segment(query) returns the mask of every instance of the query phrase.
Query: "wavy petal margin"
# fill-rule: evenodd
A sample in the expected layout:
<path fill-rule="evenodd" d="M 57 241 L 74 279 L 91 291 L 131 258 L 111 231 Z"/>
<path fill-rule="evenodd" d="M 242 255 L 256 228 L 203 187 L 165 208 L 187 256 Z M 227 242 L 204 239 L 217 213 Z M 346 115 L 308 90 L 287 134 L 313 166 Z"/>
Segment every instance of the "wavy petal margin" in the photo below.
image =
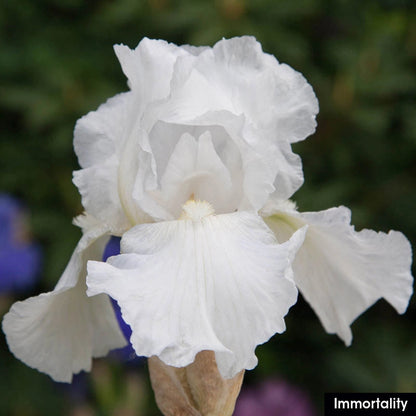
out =
<path fill-rule="evenodd" d="M 351 214 L 349 209 L 343 206 L 318 212 L 300 213 L 293 211 L 279 211 L 265 220 L 280 242 L 286 241 L 298 228 L 308 225 L 308 229 L 304 243 L 298 252 L 293 265 L 295 282 L 302 294 L 315 311 L 328 333 L 336 333 L 347 345 L 351 345 L 352 335 L 350 327 L 353 321 L 380 298 L 384 298 L 401 314 L 406 311 L 413 289 L 413 278 L 411 274 L 412 253 L 410 243 L 402 233 L 395 231 L 384 233 L 365 229 L 357 233 L 350 224 Z"/>
<path fill-rule="evenodd" d="M 105 294 L 90 298 L 86 296 L 86 264 L 88 259 L 101 259 L 105 245 L 108 240 L 108 230 L 99 226 L 95 226 L 84 233 L 75 250 L 63 274 L 54 290 L 14 304 L 3 320 L 3 329 L 10 349 L 16 357 L 29 366 L 47 374 L 59 382 L 72 382 L 72 375 L 82 370 L 90 371 L 93 357 L 105 356 L 109 350 L 126 346 L 126 341 L 119 327 L 109 298 Z"/>
<path fill-rule="evenodd" d="M 124 235 L 122 241 L 122 255 L 109 258 L 108 263 L 88 262 L 88 295 L 107 293 L 119 302 L 124 320 L 132 327 L 131 342 L 137 354 L 150 357 L 156 355 L 169 366 L 182 367 L 191 363 L 200 350 L 215 350 L 219 370 L 223 377 L 230 378 L 243 369 L 253 369 L 258 362 L 254 352 L 257 345 L 265 342 L 272 336 L 285 330 L 284 317 L 297 298 L 297 291 L 292 280 L 291 263 L 299 246 L 303 241 L 305 230 L 299 230 L 287 243 L 279 245 L 271 232 L 258 215 L 244 212 L 214 216 L 210 215 L 199 220 L 182 220 L 138 225 Z"/>

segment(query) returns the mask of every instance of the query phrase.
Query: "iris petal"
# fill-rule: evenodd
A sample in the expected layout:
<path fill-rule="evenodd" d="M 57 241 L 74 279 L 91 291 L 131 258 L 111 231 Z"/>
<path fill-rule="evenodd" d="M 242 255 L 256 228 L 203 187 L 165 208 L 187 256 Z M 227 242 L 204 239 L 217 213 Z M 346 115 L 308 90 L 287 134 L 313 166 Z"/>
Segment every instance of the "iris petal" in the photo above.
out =
<path fill-rule="evenodd" d="M 108 263 L 88 262 L 88 295 L 107 293 L 118 301 L 125 321 L 132 327 L 131 341 L 138 355 L 151 356 L 156 355 L 168 365 L 180 367 L 190 364 L 198 352 L 204 350 L 215 350 L 219 370 L 224 377 L 230 378 L 244 368 L 251 369 L 258 363 L 254 354 L 255 346 L 266 341 L 277 332 L 285 331 L 284 317 L 297 297 L 297 292 L 291 277 L 291 262 L 304 236 L 304 230 L 297 232 L 287 243 L 279 245 L 270 231 L 258 215 L 243 212 L 216 216 L 212 214 L 197 221 L 191 219 L 139 225 L 127 232 L 122 239 L 122 254 L 109 259 Z"/>
<path fill-rule="evenodd" d="M 409 241 L 402 233 L 395 231 L 387 233 L 364 230 L 356 232 L 350 224 L 351 214 L 347 207 L 338 207 L 319 212 L 301 213 L 294 211 L 281 211 L 266 219 L 266 222 L 275 233 L 279 241 L 284 241 L 292 235 L 293 231 L 306 224 L 309 226 L 304 242 L 297 255 L 293 265 L 295 281 L 301 293 L 310 304 L 320 319 L 326 331 L 330 333 L 336 333 L 348 346 L 352 340 L 350 325 L 363 312 L 381 298 L 385 299 L 400 313 L 404 313 L 412 293 L 413 278 L 410 272 L 411 260 L 411 249 Z"/>
<path fill-rule="evenodd" d="M 85 291 L 86 264 L 88 259 L 101 259 L 104 247 L 108 239 L 106 229 L 95 227 L 84 234 L 77 246 L 62 276 L 54 290 L 14 304 L 3 320 L 3 327 L 9 347 L 15 356 L 30 366 L 50 375 L 55 381 L 70 382 L 74 374 L 82 370 L 90 371 L 93 357 L 105 356 L 111 349 L 122 347 L 127 344 L 119 328 L 108 296 L 104 295 L 87 298 Z"/>

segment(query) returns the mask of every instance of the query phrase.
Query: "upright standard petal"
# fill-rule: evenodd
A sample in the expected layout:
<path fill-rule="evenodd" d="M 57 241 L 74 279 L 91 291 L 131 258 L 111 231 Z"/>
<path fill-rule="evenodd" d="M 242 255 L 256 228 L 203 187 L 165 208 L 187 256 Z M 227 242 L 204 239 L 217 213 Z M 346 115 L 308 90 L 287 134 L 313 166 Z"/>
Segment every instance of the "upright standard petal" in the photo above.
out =
<path fill-rule="evenodd" d="M 134 95 L 130 92 L 117 95 L 103 104 L 95 111 L 89 113 L 77 121 L 74 132 L 74 148 L 82 169 L 74 172 L 73 181 L 78 188 L 82 197 L 82 203 L 86 210 L 111 228 L 112 234 L 120 234 L 125 230 L 130 227 L 135 218 L 131 218 L 136 213 L 128 214 L 133 210 L 125 209 L 129 202 L 125 200 L 124 182 L 120 172 L 120 164 L 125 153 L 125 148 L 128 142 L 136 120 L 131 114 L 134 109 Z"/>
<path fill-rule="evenodd" d="M 230 195 L 233 192 L 230 174 L 217 153 L 212 142 L 212 138 L 211 134 L 208 130 L 197 139 L 186 133 L 181 137 L 170 158 L 163 176 L 161 179 L 161 192 L 167 204 L 171 201 L 180 201 L 182 206 L 192 193 L 196 199 L 209 200 L 217 212 L 228 212 L 233 210 L 237 207 L 230 206 Z M 175 212 L 174 207 L 170 210 L 174 212 L 177 218 L 181 212 Z"/>
<path fill-rule="evenodd" d="M 301 74 L 285 64 L 281 64 L 273 56 L 263 52 L 260 43 L 253 37 L 245 36 L 240 38 L 224 39 L 216 43 L 213 48 L 208 48 L 195 55 L 185 55 L 178 58 L 171 84 L 172 94 L 171 98 L 176 114 L 180 117 L 194 118 L 199 115 L 220 109 L 229 111 L 236 115 L 244 114 L 257 128 L 274 131 L 274 140 L 293 142 L 302 140 L 314 132 L 316 125 L 315 117 L 319 109 L 317 100 L 312 88 Z"/>
<path fill-rule="evenodd" d="M 55 381 L 70 382 L 74 374 L 82 370 L 90 371 L 93 357 L 105 356 L 109 350 L 125 346 L 126 342 L 120 330 L 109 298 L 105 294 L 90 298 L 86 297 L 86 263 L 88 259 L 100 259 L 107 241 L 108 230 L 96 225 L 83 235 L 74 252 L 62 276 L 54 290 L 14 304 L 3 320 L 3 327 L 9 347 L 16 357 L 28 365 L 51 376 Z"/>
<path fill-rule="evenodd" d="M 133 50 L 124 45 L 115 45 L 114 49 L 123 71 L 127 77 L 130 88 L 140 96 L 139 106 L 145 106 L 150 102 L 156 101 L 164 98 L 168 96 L 170 92 L 170 84 L 175 63 L 178 57 L 190 54 L 185 49 L 163 40 L 157 40 L 145 38 Z"/>
<path fill-rule="evenodd" d="M 244 212 L 214 216 L 211 208 L 202 206 L 190 207 L 187 203 L 184 208 L 184 220 L 138 225 L 124 235 L 122 241 L 122 255 L 109 258 L 108 263 L 88 262 L 88 295 L 107 293 L 118 301 L 125 321 L 132 327 L 131 341 L 138 355 L 157 356 L 168 365 L 182 367 L 191 363 L 198 352 L 204 350 L 215 350 L 219 370 L 226 379 L 232 377 L 241 370 L 252 368 L 258 363 L 254 352 L 256 346 L 266 341 L 277 332 L 284 332 L 285 326 L 283 318 L 298 296 L 292 279 L 291 262 L 304 237 L 304 231 L 299 231 L 287 243 L 279 245 L 270 231 L 258 215 Z"/>
<path fill-rule="evenodd" d="M 218 213 L 260 209 L 272 193 L 279 198 L 289 198 L 303 182 L 300 158 L 291 151 L 290 143 L 303 139 L 314 131 L 318 104 L 311 87 L 301 75 L 261 50 L 261 46 L 252 36 L 219 41 L 213 48 L 203 48 L 197 52 L 162 41 L 143 39 L 134 51 L 123 45 L 116 45 L 115 50 L 123 69 L 129 80 L 131 91 L 117 96 L 79 120 L 75 129 L 75 147 L 82 169 L 74 173 L 74 182 L 79 189 L 85 209 L 111 227 L 112 234 L 120 235 L 131 226 L 145 222 L 174 219 L 189 195 L 181 195 L 186 189 L 197 182 L 198 190 L 205 189 L 203 197 L 218 179 L 223 185 L 212 201 Z M 179 140 L 186 132 L 197 140 L 206 133 L 211 134 L 212 146 L 203 140 L 208 156 L 200 157 L 200 167 L 209 162 L 209 174 L 195 176 L 185 184 L 177 184 L 181 188 L 178 193 L 161 188 L 162 175 Z M 167 193 L 176 195 L 166 202 Z M 223 181 L 220 177 L 229 176 L 229 180 Z"/>
<path fill-rule="evenodd" d="M 295 282 L 302 294 L 317 314 L 327 332 L 337 334 L 348 346 L 352 340 L 350 325 L 357 317 L 379 299 L 384 298 L 400 313 L 404 313 L 412 293 L 413 279 L 410 271 L 412 255 L 410 243 L 402 233 L 395 231 L 387 233 L 364 230 L 356 232 L 350 224 L 351 212 L 344 206 L 314 213 L 299 213 L 294 210 L 279 210 L 265 220 L 280 242 L 286 241 L 294 231 L 306 224 L 309 226 L 304 243 L 297 254 L 293 265 Z"/>
<path fill-rule="evenodd" d="M 156 167 L 156 172 L 161 183 L 160 190 L 145 193 L 141 192 L 141 196 L 154 199 L 161 205 L 167 207 L 171 214 L 171 218 L 163 217 L 163 219 L 172 219 L 177 217 L 182 205 L 185 201 L 181 191 L 169 185 L 171 197 L 167 205 L 166 198 L 167 183 L 175 184 L 167 170 L 169 164 L 177 165 L 181 155 L 184 155 L 186 161 L 193 159 L 190 141 L 181 140 L 185 134 L 190 135 L 197 140 L 208 133 L 210 134 L 217 161 L 224 165 L 229 174 L 229 180 L 220 179 L 221 184 L 215 187 L 217 198 L 221 195 L 222 202 L 208 199 L 213 204 L 217 213 L 227 213 L 236 210 L 260 210 L 271 196 L 281 199 L 290 197 L 302 184 L 303 176 L 300 158 L 291 151 L 290 144 L 282 141 L 277 147 L 271 141 L 269 132 L 264 131 L 260 132 L 250 125 L 244 116 L 236 116 L 226 111 L 209 112 L 187 124 L 177 124 L 165 114 L 169 121 L 158 122 L 150 132 L 149 139 Z M 191 193 L 198 194 L 197 186 L 201 183 L 194 181 L 192 191 L 185 196 L 186 199 Z M 157 218 L 156 211 L 143 208 L 152 216 Z M 139 205 L 146 206 L 136 192 L 136 199 Z M 179 163 L 182 171 L 188 163 Z M 143 186 L 143 180 L 139 177 L 137 182 Z M 208 198 L 205 194 L 200 198 Z M 265 140 L 260 141 L 259 137 Z"/>

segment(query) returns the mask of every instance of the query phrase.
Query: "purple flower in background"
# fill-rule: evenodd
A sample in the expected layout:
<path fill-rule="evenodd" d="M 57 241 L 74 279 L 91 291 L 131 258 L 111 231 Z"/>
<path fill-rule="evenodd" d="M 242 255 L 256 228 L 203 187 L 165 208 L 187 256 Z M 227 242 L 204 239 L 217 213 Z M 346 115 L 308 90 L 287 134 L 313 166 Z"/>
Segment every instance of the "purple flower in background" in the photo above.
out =
<path fill-rule="evenodd" d="M 112 356 L 122 361 L 128 361 L 129 364 L 135 364 L 141 362 L 142 358 L 137 356 L 130 342 L 129 341 L 128 345 L 122 348 L 114 350 L 111 353 Z M 106 246 L 103 255 L 102 261 L 106 261 L 109 257 L 119 255 L 120 253 L 120 242 L 121 238 L 119 237 L 112 236 Z M 117 321 L 122 332 L 127 341 L 129 340 L 132 332 L 131 327 L 127 324 L 125 322 L 122 317 L 120 308 L 115 300 L 111 299 L 114 310 L 116 315 Z"/>
<path fill-rule="evenodd" d="M 274 379 L 270 379 L 263 382 L 256 387 L 248 388 L 243 389 L 237 402 L 235 410 L 234 416 L 250 416 L 254 415 L 265 416 L 316 416 L 315 410 L 307 395 L 300 389 L 282 380 Z"/>
<path fill-rule="evenodd" d="M 30 288 L 35 282 L 41 265 L 41 251 L 39 246 L 30 240 L 27 228 L 25 211 L 17 200 L 6 194 L 0 194 L 0 293 L 10 293 L 19 291 Z"/>

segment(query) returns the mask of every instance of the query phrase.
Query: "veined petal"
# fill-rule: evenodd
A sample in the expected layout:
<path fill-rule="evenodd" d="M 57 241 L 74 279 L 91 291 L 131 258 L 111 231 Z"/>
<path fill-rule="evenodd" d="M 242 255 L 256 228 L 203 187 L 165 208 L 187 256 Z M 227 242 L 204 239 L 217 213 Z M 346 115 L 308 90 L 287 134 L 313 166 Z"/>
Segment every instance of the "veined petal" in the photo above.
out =
<path fill-rule="evenodd" d="M 109 258 L 108 263 L 88 262 L 88 295 L 107 293 L 118 301 L 125 321 L 132 327 L 131 341 L 138 355 L 151 356 L 156 355 L 168 365 L 182 367 L 191 363 L 198 352 L 204 350 L 215 350 L 219 370 L 224 377 L 230 378 L 241 370 L 254 368 L 257 362 L 254 352 L 256 345 L 266 342 L 274 333 L 285 331 L 284 317 L 290 306 L 296 301 L 297 292 L 291 277 L 291 262 L 304 237 L 304 230 L 297 232 L 287 243 L 279 245 L 270 231 L 258 215 L 244 212 L 214 216 L 209 215 L 197 220 L 190 219 L 138 225 L 126 233 L 122 239 L 122 255 Z"/>
<path fill-rule="evenodd" d="M 302 294 L 317 314 L 327 332 L 337 334 L 348 346 L 351 342 L 352 336 L 350 325 L 357 317 L 379 299 L 384 298 L 400 313 L 404 313 L 412 293 L 413 278 L 410 271 L 412 254 L 409 242 L 402 233 L 391 230 L 388 234 L 365 229 L 357 233 L 350 224 L 351 211 L 344 206 L 314 213 L 300 213 L 288 210 L 277 212 L 265 220 L 281 243 L 290 237 L 295 230 L 307 224 L 309 225 L 304 244 L 300 249 L 293 264 L 295 282 Z"/>
<path fill-rule="evenodd" d="M 3 327 L 9 347 L 16 357 L 28 365 L 51 376 L 55 381 L 70 382 L 74 374 L 82 370 L 90 371 L 93 357 L 105 356 L 111 349 L 123 347 L 127 343 L 120 330 L 109 298 L 105 294 L 90 298 L 86 297 L 86 263 L 88 259 L 100 259 L 108 239 L 107 234 L 108 230 L 98 226 L 91 229 L 84 234 L 77 246 L 62 276 L 54 290 L 14 304 L 3 320 Z"/>

